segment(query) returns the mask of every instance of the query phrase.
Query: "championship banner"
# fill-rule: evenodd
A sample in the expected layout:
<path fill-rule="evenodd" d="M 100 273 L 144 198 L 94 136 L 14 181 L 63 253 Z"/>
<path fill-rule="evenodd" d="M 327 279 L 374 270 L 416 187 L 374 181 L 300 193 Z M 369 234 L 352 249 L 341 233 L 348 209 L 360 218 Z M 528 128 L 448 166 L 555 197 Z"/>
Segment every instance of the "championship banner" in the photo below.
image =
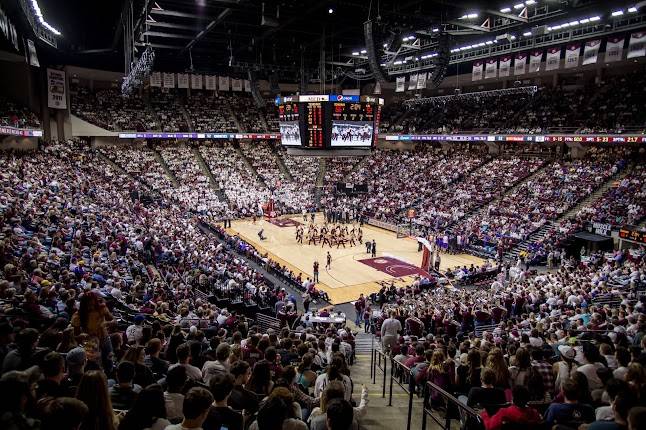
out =
<path fill-rule="evenodd" d="M 229 77 L 225 76 L 219 76 L 218 79 L 218 89 L 221 91 L 230 91 L 230 81 Z"/>
<path fill-rule="evenodd" d="M 627 58 L 634 58 L 639 57 L 646 56 L 646 32 L 635 32 L 637 33 L 632 33 L 629 42 L 629 46 L 628 51 Z"/>
<path fill-rule="evenodd" d="M 231 87 L 232 91 L 241 92 L 242 90 L 242 80 L 238 79 L 231 79 Z"/>
<path fill-rule="evenodd" d="M 605 61 L 606 63 L 618 61 L 622 60 L 624 41 L 625 43 L 625 38 L 622 36 L 612 36 L 607 39 L 606 45 L 605 56 Z"/>
<path fill-rule="evenodd" d="M 200 74 L 192 74 L 191 77 L 191 88 L 194 89 L 202 89 L 202 75 Z"/>
<path fill-rule="evenodd" d="M 528 73 L 535 73 L 540 71 L 541 62 L 543 54 L 543 51 L 533 51 L 530 55 L 529 69 Z"/>
<path fill-rule="evenodd" d="M 27 39 L 28 53 L 28 61 L 30 65 L 36 67 L 40 67 L 40 64 L 37 55 L 36 48 L 34 43 L 31 39 Z"/>
<path fill-rule="evenodd" d="M 412 74 L 414 75 L 410 75 L 409 81 L 409 85 L 408 90 L 415 90 L 417 86 L 417 74 Z"/>
<path fill-rule="evenodd" d="M 560 64 L 561 47 L 552 47 L 547 49 L 546 64 L 546 71 L 555 70 L 559 68 Z"/>
<path fill-rule="evenodd" d="M 188 74 L 182 74 L 178 73 L 177 76 L 177 87 L 180 88 L 188 88 L 189 86 L 189 81 Z"/>
<path fill-rule="evenodd" d="M 594 40 L 586 41 L 585 45 L 582 64 L 584 65 L 595 64 L 598 59 L 598 53 L 601 43 L 601 39 L 596 39 Z"/>
<path fill-rule="evenodd" d="M 208 90 L 216 90 L 216 76 L 210 75 L 206 75 L 204 76 L 205 84 L 205 89 Z"/>
<path fill-rule="evenodd" d="M 174 88 L 175 86 L 175 78 L 174 73 L 163 73 L 163 84 L 164 88 Z"/>
<path fill-rule="evenodd" d="M 511 58 L 510 54 L 505 56 L 501 57 L 499 64 L 499 77 L 508 77 L 510 74 L 511 62 Z"/>
<path fill-rule="evenodd" d="M 150 86 L 153 87 L 161 87 L 162 85 L 162 79 L 161 72 L 152 72 L 150 76 Z"/>
<path fill-rule="evenodd" d="M 567 45 L 566 50 L 565 63 L 564 68 L 573 68 L 578 67 L 579 63 L 580 49 L 581 45 L 578 43 Z"/>
<path fill-rule="evenodd" d="M 476 61 L 473 63 L 472 74 L 472 81 L 477 81 L 482 79 L 483 77 L 483 62 L 481 61 Z"/>
<path fill-rule="evenodd" d="M 527 53 L 521 52 L 517 53 L 516 53 L 515 57 L 514 66 L 514 75 L 516 76 L 520 75 L 525 74 L 526 70 Z"/>
<path fill-rule="evenodd" d="M 486 61 L 485 72 L 485 79 L 488 79 L 497 77 L 497 73 L 498 61 L 497 59 L 489 59 Z"/>
<path fill-rule="evenodd" d="M 51 69 L 47 68 L 48 106 L 49 108 L 62 109 L 67 109 L 66 88 L 66 77 L 64 71 Z"/>
<path fill-rule="evenodd" d="M 418 75 L 417 84 L 417 89 L 425 89 L 426 87 L 426 78 L 427 76 L 425 72 Z"/>
<path fill-rule="evenodd" d="M 250 80 L 244 80 L 244 91 L 250 93 L 251 91 L 251 84 Z"/>
<path fill-rule="evenodd" d="M 403 77 L 397 77 L 396 80 L 396 87 L 395 92 L 404 92 L 405 90 L 405 76 L 401 76 Z"/>
<path fill-rule="evenodd" d="M 18 35 L 15 27 L 9 19 L 1 7 L 0 8 L 0 29 L 7 40 L 9 40 L 13 46 L 15 50 L 19 51 L 18 39 Z"/>

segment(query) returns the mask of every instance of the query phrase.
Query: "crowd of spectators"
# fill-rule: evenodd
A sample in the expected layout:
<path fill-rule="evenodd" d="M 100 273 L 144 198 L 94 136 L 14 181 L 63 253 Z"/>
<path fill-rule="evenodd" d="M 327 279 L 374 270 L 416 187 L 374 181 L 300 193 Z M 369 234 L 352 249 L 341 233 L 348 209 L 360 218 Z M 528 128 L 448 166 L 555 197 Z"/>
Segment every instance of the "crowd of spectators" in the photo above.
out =
<path fill-rule="evenodd" d="M 4 97 L 0 97 L 0 125 L 5 126 L 9 126 L 17 128 L 41 128 L 41 123 L 37 115 L 29 109 Z"/>
<path fill-rule="evenodd" d="M 533 274 L 522 265 L 498 267 L 498 274 L 485 289 L 428 288 L 435 280 L 422 279 L 404 288 L 384 288 L 370 298 L 381 307 L 381 311 L 369 317 L 381 336 L 383 347 L 398 361 L 409 368 L 413 386 L 421 390 L 426 381 L 430 381 L 480 412 L 487 430 L 500 430 L 504 424 L 560 426 L 575 429 L 590 423 L 590 428 L 628 428 L 627 423 L 637 415 L 643 420 L 646 409 L 645 372 L 646 323 L 643 292 L 646 280 L 644 253 L 593 254 L 583 262 L 564 258 L 552 273 Z M 430 389 L 431 405 L 442 406 L 440 392 Z M 629 428 L 641 428 L 641 424 L 634 424 Z"/>
<path fill-rule="evenodd" d="M 349 402 L 359 388 L 353 386 L 348 365 L 353 353 L 353 336 L 348 329 L 303 329 L 300 335 L 288 330 L 262 331 L 243 315 L 217 307 L 206 300 L 205 292 L 236 291 L 248 303 L 267 303 L 279 313 L 295 309 L 295 300 L 247 264 L 236 252 L 243 250 L 257 258 L 267 258 L 218 228 L 221 244 L 198 228 L 193 214 L 170 200 L 143 205 L 129 193 L 139 185 L 127 175 L 120 174 L 83 146 L 69 142 L 27 154 L 2 154 L 1 190 L 0 299 L 3 317 L 0 323 L 0 422 L 3 429 L 88 429 L 199 428 L 210 429 L 275 428 L 305 428 L 309 416 L 310 428 L 324 429 L 327 421 L 338 419 L 335 409 L 346 408 L 344 429 L 364 414 L 368 395 L 364 389 L 353 413 Z M 182 164 L 182 155 L 168 154 Z M 266 260 L 269 266 L 282 270 L 276 263 Z"/>
<path fill-rule="evenodd" d="M 223 132 L 238 132 L 235 122 L 231 115 L 231 111 L 227 103 L 226 96 L 207 91 L 197 91 L 192 91 L 188 100 L 186 108 L 191 119 L 194 131 L 199 132 L 208 132 L 212 131 Z"/>
<path fill-rule="evenodd" d="M 184 114 L 183 101 L 182 97 L 173 90 L 162 88 L 151 88 L 149 96 L 150 101 L 150 105 L 156 116 L 159 122 L 161 131 L 166 132 L 185 132 L 189 131 L 189 126 L 186 118 Z"/>

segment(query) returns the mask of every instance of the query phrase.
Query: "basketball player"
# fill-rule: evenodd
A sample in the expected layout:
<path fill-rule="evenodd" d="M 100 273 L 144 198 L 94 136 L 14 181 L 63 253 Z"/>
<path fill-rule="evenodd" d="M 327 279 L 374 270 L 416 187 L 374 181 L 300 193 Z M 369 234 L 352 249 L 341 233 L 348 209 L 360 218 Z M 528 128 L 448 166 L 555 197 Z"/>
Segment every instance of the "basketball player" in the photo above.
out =
<path fill-rule="evenodd" d="M 331 269 L 331 264 L 332 258 L 330 253 L 328 250 L 326 258 L 326 268 L 327 270 Z"/>
<path fill-rule="evenodd" d="M 372 241 L 371 247 L 372 257 L 376 257 L 376 243 L 374 239 Z"/>

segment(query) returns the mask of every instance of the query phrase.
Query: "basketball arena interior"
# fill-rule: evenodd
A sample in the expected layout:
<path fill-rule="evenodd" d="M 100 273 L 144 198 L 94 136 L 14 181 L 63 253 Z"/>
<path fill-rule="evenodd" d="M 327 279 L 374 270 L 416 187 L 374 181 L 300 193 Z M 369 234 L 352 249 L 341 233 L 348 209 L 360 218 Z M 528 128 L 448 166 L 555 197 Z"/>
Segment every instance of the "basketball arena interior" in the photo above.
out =
<path fill-rule="evenodd" d="M 466 430 L 638 430 L 646 423 L 646 1 L 552 0 L 111 0 L 0 0 L 0 428 L 14 430 L 316 430 L 419 429 Z"/>

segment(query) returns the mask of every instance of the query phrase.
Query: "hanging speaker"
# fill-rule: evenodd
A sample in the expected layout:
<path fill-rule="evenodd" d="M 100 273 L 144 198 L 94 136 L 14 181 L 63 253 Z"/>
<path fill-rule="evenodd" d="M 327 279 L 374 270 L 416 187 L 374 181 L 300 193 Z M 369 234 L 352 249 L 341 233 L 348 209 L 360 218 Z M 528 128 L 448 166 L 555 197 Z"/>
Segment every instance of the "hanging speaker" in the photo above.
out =
<path fill-rule="evenodd" d="M 437 52 L 438 54 L 435 58 L 435 66 L 430 76 L 431 86 L 433 88 L 437 88 L 443 81 L 447 71 L 450 60 L 450 44 L 449 35 L 443 32 L 439 35 Z"/>
<path fill-rule="evenodd" d="M 379 46 L 379 38 L 374 33 L 373 20 L 369 20 L 364 23 L 365 45 L 369 64 L 375 79 L 378 82 L 384 83 L 388 81 L 388 75 L 384 71 L 380 65 L 379 51 L 377 47 Z"/>

